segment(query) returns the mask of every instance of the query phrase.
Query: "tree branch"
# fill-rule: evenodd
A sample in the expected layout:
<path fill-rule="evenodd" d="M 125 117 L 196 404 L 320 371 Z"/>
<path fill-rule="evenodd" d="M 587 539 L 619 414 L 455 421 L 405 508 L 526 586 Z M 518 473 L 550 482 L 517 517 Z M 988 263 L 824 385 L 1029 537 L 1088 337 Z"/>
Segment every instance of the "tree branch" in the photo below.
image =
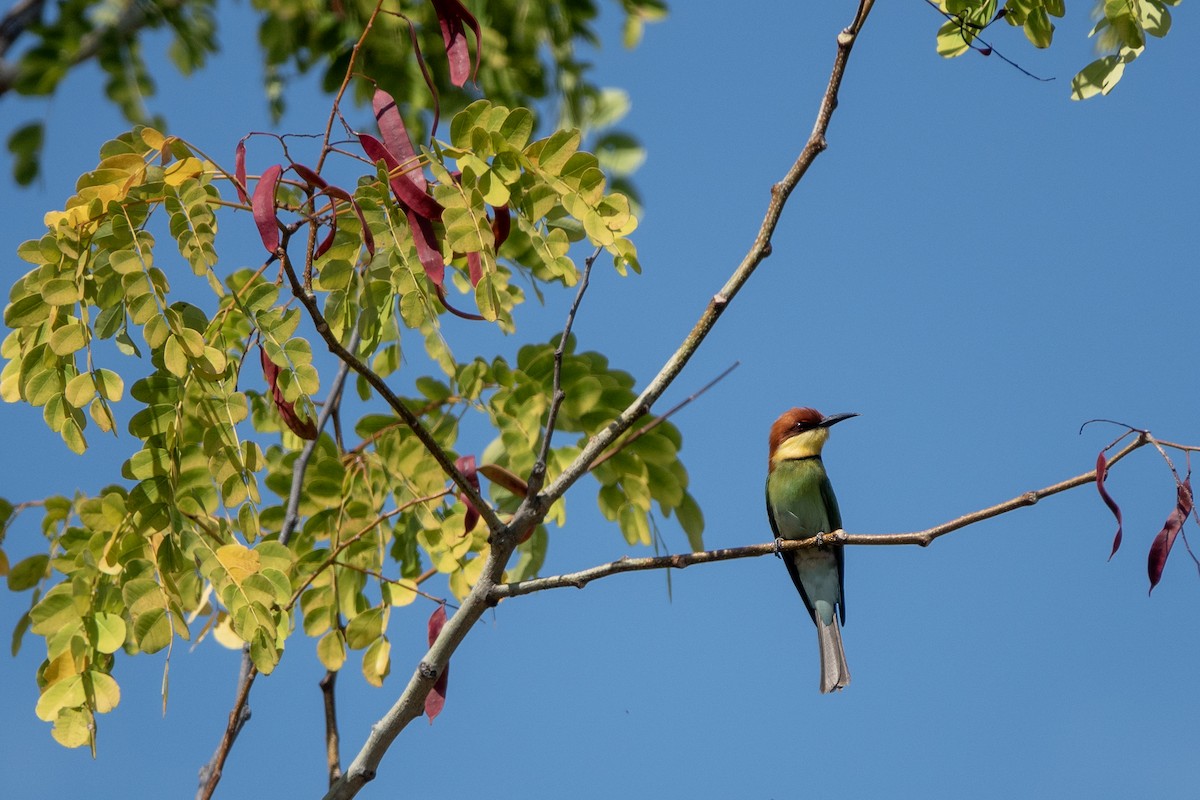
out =
<path fill-rule="evenodd" d="M 81 37 L 77 49 L 69 56 L 70 65 L 75 66 L 96 56 L 106 36 L 113 32 L 121 38 L 127 38 L 151 21 L 144 4 L 128 0 L 119 6 L 118 16 L 112 24 L 95 28 Z M 20 3 L 6 14 L 5 23 L 11 22 L 11 28 L 5 29 L 2 42 L 6 45 L 0 52 L 5 52 L 14 40 L 36 19 L 20 14 L 24 10 L 26 14 L 35 13 L 40 17 L 41 8 L 45 3 L 36 2 Z M 12 88 L 19 74 L 18 65 L 0 60 L 0 97 Z"/>
<path fill-rule="evenodd" d="M 394 740 L 407 725 L 423 713 L 425 698 L 448 663 L 450 657 L 469 631 L 489 607 L 488 596 L 496 584 L 515 546 L 515 538 L 507 536 L 494 542 L 480 576 L 460 607 L 446 623 L 438 637 L 418 665 L 405 688 L 390 710 L 375 724 L 359 752 L 325 796 L 325 800 L 346 800 L 355 796 L 364 785 L 374 779 L 379 764 Z"/>
<path fill-rule="evenodd" d="M 279 543 L 286 545 L 300 520 L 298 510 L 302 492 L 303 480 L 308 464 L 320 438 L 319 434 L 332 416 L 340 403 L 345 381 L 350 368 L 349 364 L 342 361 L 332 383 L 330 390 L 315 423 L 319 435 L 305 444 L 293 467 L 293 476 L 284 520 L 280 530 Z M 352 352 L 357 349 L 360 339 L 360 331 L 356 327 L 347 346 L 348 351 Z"/>
<path fill-rule="evenodd" d="M 331 787 L 341 775 L 339 748 L 339 739 L 336 710 L 335 691 L 337 672 L 327 670 L 326 674 L 319 683 L 322 694 L 325 720 L 326 757 L 329 781 Z"/>
<path fill-rule="evenodd" d="M 500 521 L 491 505 L 484 500 L 480 493 L 463 475 L 450 457 L 419 419 L 390 388 L 385 381 L 338 341 L 324 317 L 314 296 L 306 291 L 299 279 L 285 250 L 280 250 L 280 261 L 294 295 L 306 309 L 317 331 L 333 354 L 366 380 L 408 426 L 438 463 L 442 470 L 477 509 L 493 535 L 504 529 L 504 524 Z"/>
<path fill-rule="evenodd" d="M 712 299 L 680 346 L 635 401 L 601 432 L 590 439 L 577 459 L 535 501 L 532 497 L 518 512 L 517 517 L 522 518 L 537 508 L 544 509 L 563 495 L 589 468 L 593 461 L 637 420 L 645 414 L 675 379 L 702 343 L 728 305 L 771 251 L 771 240 L 787 200 L 816 158 L 827 146 L 825 135 L 838 100 L 838 94 L 852 47 L 875 1 L 861 0 L 852 24 L 838 35 L 836 55 L 828 84 L 819 107 L 813 129 L 800 154 L 783 179 L 774 185 L 764 218 L 752 246 L 724 286 Z M 530 512 L 522 513 L 526 506 L 531 506 Z"/>
<path fill-rule="evenodd" d="M 833 70 L 811 134 L 798 159 L 780 183 L 774 185 L 767 213 L 752 247 L 719 294 L 715 296 L 687 338 L 639 397 L 601 433 L 593 437 L 573 464 L 544 493 L 530 493 L 522 503 L 509 526 L 501 526 L 489 506 L 480 506 L 493 533 L 490 550 L 478 581 L 427 652 L 392 708 L 375 724 L 355 759 L 326 795 L 326 800 L 345 800 L 352 797 L 375 776 L 379 762 L 403 728 L 422 713 L 425 698 L 462 640 L 492 603 L 491 596 L 521 535 L 541 522 L 549 506 L 585 473 L 595 459 L 651 407 L 681 371 L 731 300 L 770 251 L 770 240 L 787 198 L 825 145 L 825 134 L 853 43 L 873 6 L 874 0 L 860 0 L 854 22 L 839 34 Z M 337 355 L 340 348 L 311 298 L 302 293 L 289 264 L 287 271 L 295 294 L 309 310 L 322 336 Z M 383 381 L 362 366 L 362 373 L 407 423 L 411 413 L 391 395 Z M 413 417 L 412 427 L 436 456 L 441 450 Z M 462 489 L 465 483 L 448 460 L 442 466 Z M 475 503 L 474 491 L 467 492 Z"/>
<path fill-rule="evenodd" d="M 199 773 L 199 786 L 196 796 L 197 800 L 210 800 L 221 777 L 224 763 L 239 733 L 251 716 L 251 712 L 248 703 L 249 693 L 258 672 L 244 648 L 234 705 L 229 714 L 227 725 L 217 749 L 210 761 L 202 767 Z"/>
<path fill-rule="evenodd" d="M 816 547 L 822 544 L 855 545 L 914 545 L 927 546 L 939 537 L 968 526 L 1036 503 L 1042 499 L 1095 481 L 1097 471 L 1093 470 L 1044 488 L 1024 493 L 1002 503 L 967 514 L 926 530 L 909 533 L 885 534 L 849 534 L 842 530 L 816 537 L 681 554 L 641 558 L 625 558 L 572 573 L 497 585 L 488 595 L 489 602 L 496 603 L 503 599 L 558 588 L 581 588 L 598 579 L 625 572 L 661 569 L 682 569 L 692 565 L 768 555 Z M 1147 436 L 1140 436 L 1108 461 L 1110 467 L 1133 451 L 1152 442 Z"/>
<path fill-rule="evenodd" d="M 45 0 L 19 0 L 16 4 L 8 10 L 0 21 L 0 57 L 5 54 L 18 37 L 22 35 L 27 28 L 40 22 Z"/>

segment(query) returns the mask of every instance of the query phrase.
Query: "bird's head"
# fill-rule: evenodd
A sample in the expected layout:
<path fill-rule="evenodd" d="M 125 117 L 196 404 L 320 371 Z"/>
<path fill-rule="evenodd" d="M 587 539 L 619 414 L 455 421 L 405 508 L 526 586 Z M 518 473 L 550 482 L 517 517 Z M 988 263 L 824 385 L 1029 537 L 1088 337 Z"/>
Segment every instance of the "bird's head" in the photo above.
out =
<path fill-rule="evenodd" d="M 858 415 L 854 413 L 846 413 L 824 416 L 814 409 L 805 407 L 791 409 L 780 416 L 771 427 L 769 442 L 769 463 L 772 468 L 781 461 L 819 456 L 829 435 L 828 428 L 839 422 Z"/>

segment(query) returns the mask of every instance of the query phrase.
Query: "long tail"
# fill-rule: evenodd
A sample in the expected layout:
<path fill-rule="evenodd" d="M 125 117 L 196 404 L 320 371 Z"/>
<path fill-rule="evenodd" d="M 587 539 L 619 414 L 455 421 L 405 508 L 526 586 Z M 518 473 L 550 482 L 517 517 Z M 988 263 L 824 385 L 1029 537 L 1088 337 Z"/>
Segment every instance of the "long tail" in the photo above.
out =
<path fill-rule="evenodd" d="M 821 675 L 820 692 L 827 693 L 842 689 L 850 683 L 851 677 L 845 657 L 837 616 L 827 625 L 817 616 L 817 629 L 820 653 Z"/>

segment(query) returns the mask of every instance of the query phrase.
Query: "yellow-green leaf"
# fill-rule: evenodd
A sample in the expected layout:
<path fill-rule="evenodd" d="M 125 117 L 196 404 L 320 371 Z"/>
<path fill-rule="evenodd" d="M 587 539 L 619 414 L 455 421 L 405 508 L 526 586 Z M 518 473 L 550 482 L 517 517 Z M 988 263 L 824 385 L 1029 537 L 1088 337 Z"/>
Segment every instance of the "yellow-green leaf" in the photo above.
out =
<path fill-rule="evenodd" d="M 335 629 L 328 631 L 317 643 L 317 655 L 322 664 L 327 670 L 335 672 L 340 670 L 346 659 L 346 642 L 340 630 Z"/>

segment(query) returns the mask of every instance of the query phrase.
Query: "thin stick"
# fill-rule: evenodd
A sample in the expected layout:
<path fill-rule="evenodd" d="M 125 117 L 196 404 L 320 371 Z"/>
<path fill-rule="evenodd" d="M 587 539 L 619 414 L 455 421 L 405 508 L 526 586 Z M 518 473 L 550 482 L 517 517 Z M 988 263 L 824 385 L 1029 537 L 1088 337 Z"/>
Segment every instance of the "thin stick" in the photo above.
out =
<path fill-rule="evenodd" d="M 593 470 L 618 453 L 633 442 L 667 420 L 674 414 L 698 398 L 726 377 L 740 365 L 740 361 L 735 361 L 732 365 L 691 395 L 664 413 L 619 442 L 612 450 L 606 452 L 598 458 L 591 466 Z"/>
<path fill-rule="evenodd" d="M 548 457 L 559 411 L 566 395 L 561 385 L 562 364 L 568 340 L 572 330 L 573 324 L 584 295 L 589 285 L 592 267 L 602 251 L 598 247 L 585 261 L 585 267 L 573 302 L 570 307 L 558 345 L 554 353 L 552 391 L 552 398 L 540 451 L 527 483 L 528 487 L 527 493 L 536 495 L 540 491 L 544 481 Z"/>

